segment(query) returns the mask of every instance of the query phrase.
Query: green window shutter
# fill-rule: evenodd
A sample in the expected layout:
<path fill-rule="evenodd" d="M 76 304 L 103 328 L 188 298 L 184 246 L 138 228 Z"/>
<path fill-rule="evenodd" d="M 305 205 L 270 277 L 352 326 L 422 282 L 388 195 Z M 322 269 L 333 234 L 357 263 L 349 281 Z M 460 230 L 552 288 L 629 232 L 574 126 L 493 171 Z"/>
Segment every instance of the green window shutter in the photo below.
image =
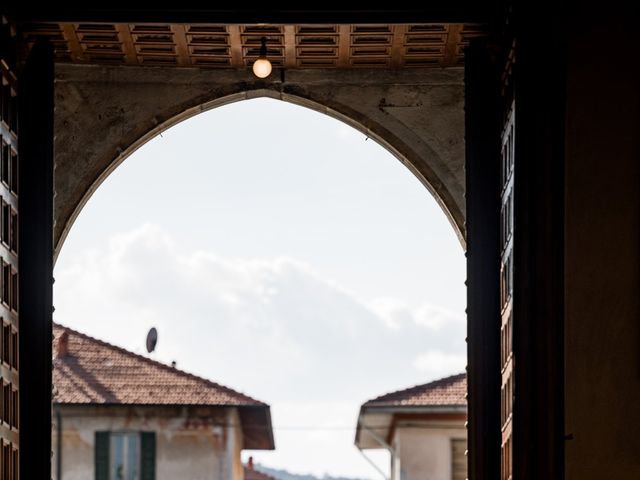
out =
<path fill-rule="evenodd" d="M 156 454 L 156 436 L 155 432 L 141 432 L 141 480 L 155 480 Z"/>
<path fill-rule="evenodd" d="M 110 439 L 109 432 L 95 432 L 95 453 L 94 457 L 95 463 L 95 480 L 109 480 L 109 447 Z"/>

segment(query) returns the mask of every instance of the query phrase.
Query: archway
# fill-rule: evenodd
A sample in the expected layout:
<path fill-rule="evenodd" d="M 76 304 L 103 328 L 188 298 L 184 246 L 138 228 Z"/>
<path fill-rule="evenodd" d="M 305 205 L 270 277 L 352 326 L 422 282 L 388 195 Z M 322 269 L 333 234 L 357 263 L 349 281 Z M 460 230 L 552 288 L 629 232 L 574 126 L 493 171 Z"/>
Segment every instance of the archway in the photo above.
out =
<path fill-rule="evenodd" d="M 147 164 L 146 168 L 149 168 L 149 181 L 152 182 L 153 175 L 150 169 L 152 168 L 159 168 L 162 170 L 166 169 L 168 165 L 166 164 L 161 164 L 157 165 L 157 167 L 152 164 Z M 242 104 L 234 105 L 225 107 L 217 111 L 210 112 L 210 114 L 217 114 L 224 115 L 224 110 L 232 110 L 242 106 Z M 415 186 L 417 191 L 420 191 L 421 196 L 430 201 L 429 195 L 425 195 L 425 192 L 420 187 L 415 180 L 411 178 L 412 181 L 416 184 Z M 405 170 L 398 165 L 391 164 L 390 167 L 397 171 L 402 172 L 404 176 L 410 177 Z M 449 231 L 449 236 L 450 240 L 449 241 L 455 249 L 459 250 L 459 246 L 455 245 L 454 237 L 450 235 L 451 232 Z M 56 288 L 64 288 L 64 283 L 61 278 L 57 278 Z M 159 143 L 166 142 L 166 138 L 168 138 L 171 134 L 171 129 L 165 133 L 165 140 L 157 139 Z M 373 148 L 372 142 L 364 143 L 364 136 L 358 136 L 363 144 L 370 146 L 367 148 Z M 120 212 L 124 205 L 120 204 L 117 208 L 114 204 L 114 212 Z M 414 338 L 416 342 L 425 342 L 428 340 L 420 340 L 420 337 L 417 333 Z M 60 305 L 58 305 L 58 309 L 56 315 L 60 314 L 64 314 L 64 310 L 60 310 Z M 170 278 L 170 275 L 162 274 L 157 276 L 161 278 Z M 116 320 L 113 320 L 111 324 L 113 328 L 117 328 L 116 325 L 118 324 Z M 162 331 L 165 336 L 163 341 L 167 342 L 166 331 L 164 329 L 160 331 Z M 309 116 L 313 115 L 315 117 L 321 117 L 310 112 L 304 112 Z M 402 236 L 398 234 L 398 241 L 401 243 L 408 243 L 401 240 Z M 462 345 L 462 340 L 463 336 L 462 332 L 460 331 L 459 340 Z M 179 357 L 179 367 L 183 365 L 183 361 L 181 357 Z M 185 127 L 181 129 L 186 128 L 186 124 L 182 124 L 175 127 L 178 128 Z M 400 382 L 396 385 L 399 387 L 405 385 L 405 382 Z M 188 202 L 184 203 L 185 208 L 191 208 Z M 65 322 L 65 318 L 57 316 L 61 322 Z M 426 272 L 434 269 L 426 268 L 421 269 Z M 191 166 L 186 168 L 192 170 L 194 169 L 194 165 L 191 164 Z M 212 152 L 211 145 L 205 151 Z M 214 158 L 219 157 L 211 152 L 211 157 Z M 425 243 L 422 248 L 428 249 L 428 244 Z M 236 128 L 241 128 L 242 125 L 236 123 Z M 271 400 L 268 398 L 264 398 L 260 395 L 259 398 L 266 400 Z M 125 162 L 122 168 L 127 168 L 127 162 Z M 460 278 L 459 284 L 462 289 L 462 280 Z M 117 170 L 115 174 L 117 175 L 123 170 Z M 386 275 L 390 278 L 398 278 L 391 275 Z M 169 263 L 167 257 L 167 261 L 163 262 L 159 261 L 158 263 Z M 212 173 L 203 174 L 208 177 Z M 340 174 L 340 170 L 337 170 L 336 173 L 338 175 Z M 419 222 L 423 219 L 421 217 L 420 220 L 416 219 L 416 222 Z M 328 119 L 323 118 L 322 121 L 328 121 Z M 118 312 L 113 312 L 114 315 L 118 315 Z M 427 284 L 423 286 L 428 290 Z M 252 103 L 250 102 L 242 102 L 245 104 Z M 82 295 L 76 295 L 76 297 L 82 297 Z M 105 326 L 109 324 L 109 322 L 105 322 Z M 165 252 L 167 256 L 171 253 Z M 131 257 L 127 257 L 122 261 L 126 261 L 126 259 Z M 249 394 L 253 392 L 252 390 L 249 390 Z M 428 332 L 425 332 L 425 335 L 428 336 Z M 438 209 L 434 205 L 434 209 Z M 459 325 L 459 326 L 463 326 L 463 323 Z M 222 383 L 228 384 L 228 382 L 224 382 Z M 192 120 L 197 120 L 197 117 Z M 295 109 L 300 110 L 305 111 L 302 109 Z M 378 148 L 379 151 L 383 149 Z M 224 154 L 223 158 L 227 156 Z M 336 121 L 331 123 L 337 123 Z M 248 138 L 252 138 L 250 135 Z M 142 150 L 138 153 L 142 153 Z M 175 160 L 178 160 L 177 156 Z M 399 244 L 397 248 L 400 248 Z M 462 258 L 461 254 L 459 258 Z M 235 385 L 233 382 L 231 385 Z M 272 102 L 266 102 L 269 103 L 274 103 Z M 149 146 L 148 144 L 145 148 Z M 105 288 L 105 293 L 107 290 Z M 214 378 L 218 379 L 215 376 Z M 389 163 L 393 163 L 392 161 Z M 197 186 L 194 188 L 198 188 Z M 291 109 L 291 107 L 288 108 Z M 415 207 L 418 208 L 418 206 Z M 122 314 L 122 312 L 119 313 Z M 380 390 L 383 391 L 383 389 Z"/>
<path fill-rule="evenodd" d="M 264 96 L 296 103 L 340 119 L 375 139 L 396 156 L 431 192 L 444 210 L 464 246 L 464 123 L 462 70 L 458 68 L 444 70 L 422 69 L 387 71 L 334 72 L 328 77 L 323 71 L 287 72 L 283 82 L 266 82 L 249 79 L 244 72 L 216 72 L 181 70 L 165 72 L 154 69 L 97 67 L 77 65 L 59 65 L 57 70 L 56 97 L 60 107 L 56 109 L 56 190 L 54 243 L 57 252 L 80 209 L 103 180 L 130 154 L 155 135 L 174 124 L 199 112 L 242 99 Z"/>

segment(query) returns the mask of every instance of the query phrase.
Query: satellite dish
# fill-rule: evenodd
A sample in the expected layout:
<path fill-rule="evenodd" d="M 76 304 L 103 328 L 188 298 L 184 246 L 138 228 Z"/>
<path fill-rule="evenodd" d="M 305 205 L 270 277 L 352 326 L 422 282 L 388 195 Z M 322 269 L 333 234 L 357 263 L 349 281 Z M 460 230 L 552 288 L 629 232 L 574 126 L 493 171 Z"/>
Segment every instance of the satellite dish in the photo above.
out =
<path fill-rule="evenodd" d="M 146 338 L 146 348 L 149 353 L 153 352 L 155 349 L 158 339 L 158 333 L 155 327 L 152 327 L 149 331 Z"/>

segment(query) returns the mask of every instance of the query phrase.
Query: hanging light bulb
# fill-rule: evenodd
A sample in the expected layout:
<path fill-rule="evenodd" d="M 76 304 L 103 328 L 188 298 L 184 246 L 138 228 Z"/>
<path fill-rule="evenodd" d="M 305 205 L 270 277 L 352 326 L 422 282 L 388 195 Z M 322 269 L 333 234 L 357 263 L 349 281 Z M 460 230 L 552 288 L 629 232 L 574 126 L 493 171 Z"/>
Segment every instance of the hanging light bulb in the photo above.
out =
<path fill-rule="evenodd" d="M 253 67 L 253 73 L 259 78 L 266 78 L 271 74 L 272 70 L 272 66 L 271 62 L 267 58 L 267 54 L 266 37 L 261 37 L 261 45 L 258 59 L 254 62 Z"/>

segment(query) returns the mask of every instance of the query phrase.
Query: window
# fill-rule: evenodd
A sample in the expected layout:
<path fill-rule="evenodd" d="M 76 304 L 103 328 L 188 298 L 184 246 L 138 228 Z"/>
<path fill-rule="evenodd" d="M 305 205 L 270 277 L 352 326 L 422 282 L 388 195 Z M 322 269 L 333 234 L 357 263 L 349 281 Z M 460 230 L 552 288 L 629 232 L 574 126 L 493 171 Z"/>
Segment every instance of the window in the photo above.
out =
<path fill-rule="evenodd" d="M 9 244 L 10 240 L 10 232 L 11 210 L 10 205 L 3 200 L 5 199 L 1 199 L 2 211 L 1 213 L 2 217 L 1 240 L 6 244 Z"/>
<path fill-rule="evenodd" d="M 9 180 L 9 167 L 11 160 L 11 148 L 9 144 L 2 142 L 2 146 L 0 164 L 0 180 L 8 186 Z"/>
<path fill-rule="evenodd" d="M 10 247 L 14 252 L 18 252 L 18 218 L 17 213 L 13 210 L 11 210 L 10 233 L 9 243 Z"/>
<path fill-rule="evenodd" d="M 110 480 L 139 480 L 140 460 L 140 435 L 136 433 L 112 433 L 110 437 Z"/>
<path fill-rule="evenodd" d="M 11 348 L 11 325 L 5 324 L 3 322 L 2 329 L 2 359 L 6 364 L 11 365 L 11 359 L 12 355 Z"/>
<path fill-rule="evenodd" d="M 14 480 L 18 478 L 18 452 L 11 443 L 9 443 L 4 440 L 0 440 L 0 472 L 1 478 L 9 480 Z"/>
<path fill-rule="evenodd" d="M 9 263 L 5 263 L 1 258 L 0 260 L 2 267 L 2 302 L 9 306 L 11 301 L 11 266 Z"/>
<path fill-rule="evenodd" d="M 95 480 L 155 480 L 155 432 L 96 432 L 95 445 Z"/>
<path fill-rule="evenodd" d="M 10 383 L 3 383 L 2 388 L 2 420 L 9 426 L 14 425 L 13 410 L 14 407 L 13 404 L 12 388 Z"/>
<path fill-rule="evenodd" d="M 18 274 L 16 270 L 12 269 L 11 271 L 10 300 L 10 308 L 15 311 L 19 310 L 18 309 Z"/>

